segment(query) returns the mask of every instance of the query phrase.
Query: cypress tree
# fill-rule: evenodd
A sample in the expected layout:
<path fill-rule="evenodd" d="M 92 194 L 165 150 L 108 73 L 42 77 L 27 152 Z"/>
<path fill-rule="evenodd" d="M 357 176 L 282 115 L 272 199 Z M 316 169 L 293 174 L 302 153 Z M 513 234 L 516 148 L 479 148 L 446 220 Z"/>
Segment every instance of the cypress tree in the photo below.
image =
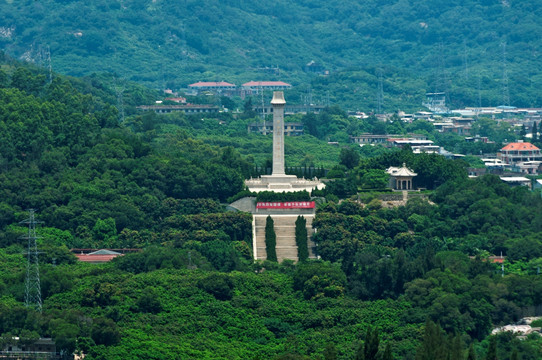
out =
<path fill-rule="evenodd" d="M 377 328 L 373 330 L 370 326 L 367 331 L 363 352 L 364 354 L 364 360 L 376 360 L 379 347 L 379 333 Z"/>
<path fill-rule="evenodd" d="M 477 360 L 477 359 L 473 344 L 471 342 L 468 352 L 467 360 Z"/>
<path fill-rule="evenodd" d="M 265 235 L 265 242 L 266 246 L 267 260 L 273 261 L 277 262 L 276 247 L 276 234 L 274 228 L 274 222 L 270 215 L 266 218 Z"/>
<path fill-rule="evenodd" d="M 536 122 L 537 121 L 533 122 L 532 131 L 532 141 L 535 142 L 538 140 L 538 133 L 537 124 Z"/>
<path fill-rule="evenodd" d="M 514 348 L 511 354 L 510 360 L 519 360 L 519 357 L 517 348 Z"/>
<path fill-rule="evenodd" d="M 425 323 L 425 330 L 423 342 L 417 350 L 416 355 L 416 360 L 445 360 L 447 352 L 446 349 L 446 340 L 443 334 L 440 326 L 429 320 Z"/>
<path fill-rule="evenodd" d="M 296 243 L 298 250 L 298 259 L 300 262 L 308 260 L 308 252 L 306 220 L 303 216 L 298 216 L 295 225 L 295 235 Z"/>
<path fill-rule="evenodd" d="M 455 334 L 454 336 L 450 335 L 450 360 L 463 360 L 463 349 L 461 345 L 461 339 L 459 335 L 460 334 Z"/>
<path fill-rule="evenodd" d="M 471 343 L 469 347 L 469 354 L 467 356 L 467 360 L 476 360 L 476 353 L 474 351 L 474 345 Z"/>
<path fill-rule="evenodd" d="M 336 360 L 337 358 L 337 353 L 335 345 L 332 343 L 328 343 L 330 344 L 327 344 L 324 350 L 324 360 Z"/>
<path fill-rule="evenodd" d="M 357 349 L 356 353 L 354 357 L 354 360 L 364 360 L 364 345 L 362 344 L 360 344 Z"/>
<path fill-rule="evenodd" d="M 489 345 L 488 350 L 486 356 L 486 360 L 498 360 L 497 355 L 497 339 L 495 336 L 491 336 L 489 341 Z"/>
<path fill-rule="evenodd" d="M 393 360 L 393 356 L 391 350 L 391 348 L 389 342 L 386 345 L 385 350 L 382 357 L 382 360 Z"/>

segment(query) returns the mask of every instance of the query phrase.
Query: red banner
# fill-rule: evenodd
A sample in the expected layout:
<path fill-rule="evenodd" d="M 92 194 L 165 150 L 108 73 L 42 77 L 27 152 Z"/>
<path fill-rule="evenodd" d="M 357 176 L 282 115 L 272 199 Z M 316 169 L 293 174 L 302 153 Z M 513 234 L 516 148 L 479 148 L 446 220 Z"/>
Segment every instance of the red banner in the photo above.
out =
<path fill-rule="evenodd" d="M 315 201 L 292 201 L 290 202 L 258 202 L 256 207 L 259 209 L 310 209 L 315 208 Z"/>

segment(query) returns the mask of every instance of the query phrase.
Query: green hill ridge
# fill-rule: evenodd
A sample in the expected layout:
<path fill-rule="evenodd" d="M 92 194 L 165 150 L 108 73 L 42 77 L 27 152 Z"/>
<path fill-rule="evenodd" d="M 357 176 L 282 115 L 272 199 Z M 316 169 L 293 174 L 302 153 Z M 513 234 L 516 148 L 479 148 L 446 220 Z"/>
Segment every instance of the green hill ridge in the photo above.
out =
<path fill-rule="evenodd" d="M 375 109 L 377 104 L 378 74 L 382 72 L 385 110 L 395 110 L 400 106 L 420 107 L 424 92 L 446 91 L 452 104 L 477 106 L 499 105 L 534 106 L 542 103 L 538 90 L 542 84 L 540 53 L 542 26 L 539 21 L 542 10 L 536 1 L 377 1 L 278 1 L 261 3 L 239 0 L 217 2 L 212 0 L 172 2 L 162 0 L 80 1 L 43 1 L 8 1 L 0 3 L 0 47 L 13 56 L 46 65 L 50 62 L 55 71 L 72 75 L 108 72 L 157 88 L 180 88 L 197 81 L 227 81 L 239 84 L 252 80 L 283 80 L 306 89 L 312 83 L 314 99 L 322 101 L 329 95 L 331 101 L 339 105 L 366 110 Z M 304 72 L 303 67 L 313 59 L 333 74 L 325 79 Z M 279 67 L 280 73 L 270 73 L 264 68 Z"/>

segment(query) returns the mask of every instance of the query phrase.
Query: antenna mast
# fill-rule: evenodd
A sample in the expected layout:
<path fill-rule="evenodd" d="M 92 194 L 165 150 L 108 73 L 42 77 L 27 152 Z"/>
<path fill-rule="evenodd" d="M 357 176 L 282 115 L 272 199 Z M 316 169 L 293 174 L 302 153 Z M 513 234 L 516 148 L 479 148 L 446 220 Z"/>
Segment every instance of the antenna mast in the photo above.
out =
<path fill-rule="evenodd" d="M 22 238 L 28 240 L 27 261 L 27 267 L 25 285 L 25 306 L 33 308 L 40 312 L 42 309 L 42 305 L 41 290 L 39 268 L 38 253 L 36 241 L 38 237 L 36 234 L 36 223 L 38 223 L 35 219 L 35 209 L 29 209 L 29 218 L 20 223 L 28 224 L 28 235 Z"/>

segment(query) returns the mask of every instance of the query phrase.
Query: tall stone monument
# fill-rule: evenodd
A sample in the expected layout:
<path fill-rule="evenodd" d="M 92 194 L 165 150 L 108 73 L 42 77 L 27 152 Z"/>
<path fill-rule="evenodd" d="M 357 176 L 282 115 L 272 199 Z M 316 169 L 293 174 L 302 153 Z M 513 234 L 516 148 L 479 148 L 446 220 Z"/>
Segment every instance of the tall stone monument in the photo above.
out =
<path fill-rule="evenodd" d="M 285 175 L 284 162 L 284 111 L 285 103 L 283 92 L 276 91 L 273 95 L 271 102 L 273 109 L 273 153 L 272 176 Z"/>
<path fill-rule="evenodd" d="M 245 184 L 251 192 L 271 191 L 276 192 L 291 192 L 307 190 L 309 193 L 314 189 L 322 189 L 326 186 L 317 179 L 310 180 L 297 178 L 295 175 L 285 175 L 284 148 L 284 109 L 286 102 L 282 91 L 274 91 L 271 103 L 273 110 L 273 163 L 271 175 L 263 175 L 259 178 L 246 180 Z"/>

